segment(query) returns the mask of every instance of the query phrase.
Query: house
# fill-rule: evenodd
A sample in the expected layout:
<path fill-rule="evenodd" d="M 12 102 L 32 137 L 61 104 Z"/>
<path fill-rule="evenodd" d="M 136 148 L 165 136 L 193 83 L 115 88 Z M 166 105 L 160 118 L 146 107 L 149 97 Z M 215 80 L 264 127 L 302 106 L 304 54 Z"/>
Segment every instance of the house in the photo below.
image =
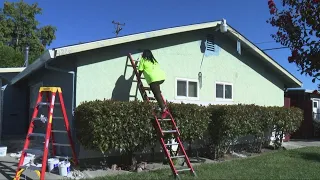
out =
<path fill-rule="evenodd" d="M 320 137 L 320 92 L 316 90 L 312 90 L 296 88 L 291 88 L 286 90 L 285 95 L 286 98 L 289 99 L 289 103 L 291 107 L 297 107 L 301 108 L 304 112 L 304 119 L 300 127 L 296 132 L 291 135 L 291 137 L 296 138 L 301 138 L 305 139 L 312 138 L 316 138 Z"/>
<path fill-rule="evenodd" d="M 132 68 L 128 67 L 127 56 L 130 52 L 136 60 L 144 49 L 151 49 L 153 53 L 166 73 L 167 78 L 161 87 L 164 97 L 169 101 L 202 104 L 234 104 L 238 103 L 268 106 L 284 106 L 284 89 L 301 87 L 302 83 L 295 77 L 233 28 L 229 25 L 227 33 L 220 29 L 221 21 L 210 22 L 163 29 L 85 43 L 56 48 L 48 50 L 32 64 L 11 80 L 11 86 L 18 86 L 22 88 L 21 93 L 30 100 L 20 105 L 29 108 L 29 115 L 20 120 L 29 122 L 30 112 L 32 112 L 37 93 L 40 86 L 61 86 L 71 126 L 73 121 L 72 116 L 72 110 L 82 102 L 98 99 L 112 99 L 124 101 L 133 100 L 136 92 L 136 83 Z M 141 99 L 139 93 L 137 99 Z"/>
<path fill-rule="evenodd" d="M 19 109 L 15 108 L 16 104 L 11 101 L 14 95 L 15 96 L 20 96 L 14 94 L 18 89 L 14 87 L 8 86 L 8 85 L 13 77 L 14 77 L 25 69 L 24 67 L 19 67 L 21 68 L 0 68 L 0 88 L 1 86 L 0 95 L 0 142 L 3 137 L 14 136 L 25 135 L 25 133 L 26 129 L 23 129 L 23 125 L 19 124 L 22 126 L 16 126 L 16 125 L 22 117 L 16 116 L 15 111 L 19 111 Z M 25 103 L 23 99 L 21 99 L 21 100 L 23 104 Z M 19 106 L 22 107 L 24 106 Z M 23 123 L 25 122 L 20 122 Z"/>

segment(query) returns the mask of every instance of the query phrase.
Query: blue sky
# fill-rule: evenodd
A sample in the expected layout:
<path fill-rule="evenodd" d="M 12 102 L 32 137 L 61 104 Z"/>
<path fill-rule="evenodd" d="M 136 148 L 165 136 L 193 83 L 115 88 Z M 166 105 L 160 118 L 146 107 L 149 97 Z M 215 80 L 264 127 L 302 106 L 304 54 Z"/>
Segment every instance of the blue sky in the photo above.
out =
<path fill-rule="evenodd" d="M 175 26 L 185 25 L 204 22 L 218 20 L 225 18 L 229 24 L 237 30 L 252 42 L 262 49 L 281 47 L 281 45 L 277 43 L 269 36 L 277 30 L 265 22 L 269 17 L 269 13 L 267 0 L 246 0 L 242 1 L 236 0 L 169 0 L 156 0 L 152 1 L 148 0 L 87 0 L 24 0 L 25 2 L 30 3 L 38 2 L 40 7 L 43 9 L 43 14 L 38 17 L 41 25 L 53 25 L 57 27 L 56 40 L 51 44 L 49 48 L 102 39 L 107 38 L 114 37 L 114 26 L 111 22 L 114 20 L 126 24 L 120 34 L 123 35 L 158 29 Z M 312 83 L 310 77 L 299 74 L 296 64 L 289 64 L 287 59 L 290 54 L 289 49 L 265 51 L 269 55 L 301 81 L 303 82 L 303 88 L 312 89 L 316 89 L 319 82 Z M 2 6 L 4 0 L 0 0 Z M 281 0 L 275 0 L 277 3 Z M 12 2 L 17 0 L 9 0 Z"/>

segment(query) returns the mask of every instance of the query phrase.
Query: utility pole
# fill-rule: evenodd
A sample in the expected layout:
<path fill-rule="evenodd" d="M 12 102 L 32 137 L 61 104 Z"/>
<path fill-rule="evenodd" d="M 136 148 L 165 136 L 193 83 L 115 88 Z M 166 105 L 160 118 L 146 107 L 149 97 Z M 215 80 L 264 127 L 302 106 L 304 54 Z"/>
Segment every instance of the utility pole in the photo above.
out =
<path fill-rule="evenodd" d="M 113 24 L 117 25 L 116 30 L 115 32 L 116 36 L 117 37 L 119 33 L 122 29 L 120 26 L 125 26 L 125 23 L 122 24 L 118 22 L 112 21 Z"/>

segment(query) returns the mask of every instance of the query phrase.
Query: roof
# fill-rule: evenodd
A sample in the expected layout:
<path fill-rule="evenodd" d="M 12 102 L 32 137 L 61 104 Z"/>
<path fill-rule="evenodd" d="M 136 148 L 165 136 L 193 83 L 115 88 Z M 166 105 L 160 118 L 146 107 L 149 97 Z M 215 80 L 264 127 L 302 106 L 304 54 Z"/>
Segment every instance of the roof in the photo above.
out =
<path fill-rule="evenodd" d="M 305 89 L 301 88 L 289 88 L 288 87 L 287 92 L 291 91 L 289 92 L 295 92 L 299 91 L 304 92 L 310 94 L 318 93 L 316 94 L 320 93 L 318 90 Z"/>
<path fill-rule="evenodd" d="M 12 68 L 0 68 L 0 78 L 2 81 L 2 85 L 5 84 L 11 83 L 10 82 L 6 76 L 7 73 L 18 73 L 22 72 L 25 68 L 26 67 L 14 67 Z"/>
<path fill-rule="evenodd" d="M 135 41 L 159 37 L 167 35 L 171 35 L 179 33 L 192 31 L 209 28 L 214 28 L 221 24 L 221 21 L 212 21 L 214 22 L 209 22 L 189 25 L 169 28 L 140 33 L 102 40 L 95 41 L 79 44 L 66 46 L 47 50 L 47 51 L 38 58 L 35 62 L 30 65 L 22 72 L 12 79 L 11 84 L 13 84 L 26 77 L 38 69 L 44 66 L 45 63 L 54 59 L 58 57 L 90 50 L 121 44 Z M 302 87 L 302 82 L 300 81 L 284 68 L 260 49 L 238 32 L 234 29 L 228 25 L 228 32 L 224 34 L 233 36 L 238 38 L 242 42 L 275 68 L 284 76 L 296 87 Z"/>

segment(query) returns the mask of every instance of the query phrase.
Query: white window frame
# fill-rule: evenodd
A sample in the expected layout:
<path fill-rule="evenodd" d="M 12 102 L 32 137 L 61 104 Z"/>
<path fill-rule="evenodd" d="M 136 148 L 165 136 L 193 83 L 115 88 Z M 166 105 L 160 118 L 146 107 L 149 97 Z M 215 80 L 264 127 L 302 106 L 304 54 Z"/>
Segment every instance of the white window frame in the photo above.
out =
<path fill-rule="evenodd" d="M 214 84 L 214 98 L 218 101 L 233 101 L 234 97 L 234 92 L 233 83 L 223 82 L 216 81 Z M 223 85 L 223 98 L 217 98 L 216 95 L 216 85 L 219 84 Z M 231 85 L 232 91 L 231 90 L 232 96 L 232 98 L 230 99 L 226 99 L 225 96 L 225 85 Z"/>
<path fill-rule="evenodd" d="M 200 98 L 200 94 L 199 89 L 200 91 L 199 85 L 199 81 L 196 79 L 180 78 L 175 78 L 175 99 L 179 100 L 183 99 L 188 100 L 199 100 Z M 187 96 L 178 96 L 177 93 L 177 85 L 178 81 L 186 81 L 187 85 L 186 86 L 186 92 Z M 196 82 L 197 84 L 197 97 L 188 97 L 188 94 L 189 82 Z"/>

